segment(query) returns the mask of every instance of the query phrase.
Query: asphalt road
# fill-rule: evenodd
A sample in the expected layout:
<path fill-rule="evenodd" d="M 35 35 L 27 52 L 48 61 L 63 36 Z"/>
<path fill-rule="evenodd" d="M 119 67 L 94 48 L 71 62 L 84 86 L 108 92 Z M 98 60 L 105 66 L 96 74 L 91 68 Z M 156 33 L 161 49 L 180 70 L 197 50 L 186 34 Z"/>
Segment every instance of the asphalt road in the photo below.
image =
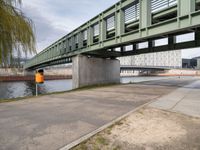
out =
<path fill-rule="evenodd" d="M 58 149 L 87 134 L 104 125 L 143 104 L 159 98 L 172 92 L 179 88 L 198 80 L 197 78 L 189 78 L 181 79 L 175 78 L 177 79 L 168 79 L 156 81 L 145 82 L 137 84 L 119 85 L 78 91 L 61 94 L 57 94 L 13 102 L 5 103 L 0 103 L 0 150 L 43 150 L 45 149 L 52 150 Z"/>

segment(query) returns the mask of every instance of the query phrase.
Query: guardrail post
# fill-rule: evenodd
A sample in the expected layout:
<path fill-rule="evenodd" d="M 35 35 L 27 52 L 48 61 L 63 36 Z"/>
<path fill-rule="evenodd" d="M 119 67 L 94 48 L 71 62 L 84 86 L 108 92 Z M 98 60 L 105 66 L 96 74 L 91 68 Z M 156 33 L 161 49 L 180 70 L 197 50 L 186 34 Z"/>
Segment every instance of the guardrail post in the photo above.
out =
<path fill-rule="evenodd" d="M 151 12 L 151 0 L 141 0 L 139 1 L 140 5 L 140 29 L 145 28 L 151 25 L 151 19 L 152 21 Z"/>
<path fill-rule="evenodd" d="M 195 11 L 196 0 L 178 0 L 178 16 L 182 16 L 187 15 Z"/>
<path fill-rule="evenodd" d="M 90 23 L 88 23 L 88 37 L 87 41 L 88 45 L 89 46 L 93 44 L 93 39 L 92 41 L 93 37 L 93 28 L 92 28 Z"/>
<path fill-rule="evenodd" d="M 124 33 L 125 27 L 125 26 L 124 11 L 120 8 L 116 13 L 116 36 L 120 36 Z M 116 11 L 118 7 L 121 7 L 121 3 L 120 2 L 120 6 L 117 7 L 116 5 Z"/>
<path fill-rule="evenodd" d="M 79 32 L 78 37 L 78 47 L 81 48 L 83 47 L 83 39 L 82 32 Z"/>
<path fill-rule="evenodd" d="M 71 48 L 73 52 L 76 48 L 75 47 L 75 38 L 73 34 L 71 37 L 71 46 L 73 48 Z"/>
<path fill-rule="evenodd" d="M 100 33 L 100 42 L 103 42 L 106 38 L 106 22 L 104 18 L 103 19 L 103 14 L 101 17 L 100 30 L 101 28 Z"/>

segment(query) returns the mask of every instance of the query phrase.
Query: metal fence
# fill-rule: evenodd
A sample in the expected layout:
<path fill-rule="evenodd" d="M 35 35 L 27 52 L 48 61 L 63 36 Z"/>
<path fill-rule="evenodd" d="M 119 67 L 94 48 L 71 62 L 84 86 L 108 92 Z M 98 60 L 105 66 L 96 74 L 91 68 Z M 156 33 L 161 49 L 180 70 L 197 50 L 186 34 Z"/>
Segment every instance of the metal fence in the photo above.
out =
<path fill-rule="evenodd" d="M 108 18 L 107 17 L 106 23 L 107 31 L 113 30 L 115 27 L 115 16 L 114 15 L 112 16 Z"/>
<path fill-rule="evenodd" d="M 151 12 L 154 12 L 152 13 L 157 12 L 164 9 L 177 5 L 177 0 L 151 0 Z"/>
<path fill-rule="evenodd" d="M 93 26 L 94 34 L 94 36 L 98 36 L 99 34 L 99 24 L 97 24 Z"/>
<path fill-rule="evenodd" d="M 139 2 L 137 1 L 134 5 L 130 6 L 124 10 L 125 16 L 125 24 L 130 23 L 130 22 L 138 20 L 139 18 L 140 13 L 138 12 L 140 11 L 139 6 Z"/>

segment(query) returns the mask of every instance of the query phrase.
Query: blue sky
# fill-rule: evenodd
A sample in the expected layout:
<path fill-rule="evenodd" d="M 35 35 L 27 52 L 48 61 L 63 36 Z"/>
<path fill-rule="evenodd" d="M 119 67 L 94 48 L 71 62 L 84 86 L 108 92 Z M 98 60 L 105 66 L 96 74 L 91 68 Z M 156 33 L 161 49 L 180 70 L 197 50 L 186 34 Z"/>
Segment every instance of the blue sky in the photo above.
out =
<path fill-rule="evenodd" d="M 35 26 L 35 30 L 37 42 L 37 51 L 39 52 L 60 38 L 90 19 L 109 7 L 119 1 L 120 0 L 23 0 L 23 5 L 22 7 L 23 11 L 26 15 L 27 16 L 33 20 Z M 192 49 L 185 51 L 184 49 L 183 53 L 183 57 L 188 58 L 200 55 L 200 49 L 196 49 L 190 50 Z"/>

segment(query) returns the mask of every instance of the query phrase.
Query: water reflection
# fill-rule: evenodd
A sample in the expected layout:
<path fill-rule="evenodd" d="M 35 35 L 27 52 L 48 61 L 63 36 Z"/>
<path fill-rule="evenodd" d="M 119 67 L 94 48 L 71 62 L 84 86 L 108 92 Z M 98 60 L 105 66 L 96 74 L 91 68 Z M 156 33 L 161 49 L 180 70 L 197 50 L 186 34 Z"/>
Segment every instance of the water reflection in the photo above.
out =
<path fill-rule="evenodd" d="M 35 94 L 36 87 L 34 82 L 0 82 L 0 99 L 5 99 L 21 97 L 30 96 L 36 95 Z M 45 83 L 38 86 L 39 92 L 38 90 L 39 94 L 51 93 L 54 92 L 71 90 L 72 88 L 72 80 L 55 80 L 53 81 L 45 81 Z"/>

